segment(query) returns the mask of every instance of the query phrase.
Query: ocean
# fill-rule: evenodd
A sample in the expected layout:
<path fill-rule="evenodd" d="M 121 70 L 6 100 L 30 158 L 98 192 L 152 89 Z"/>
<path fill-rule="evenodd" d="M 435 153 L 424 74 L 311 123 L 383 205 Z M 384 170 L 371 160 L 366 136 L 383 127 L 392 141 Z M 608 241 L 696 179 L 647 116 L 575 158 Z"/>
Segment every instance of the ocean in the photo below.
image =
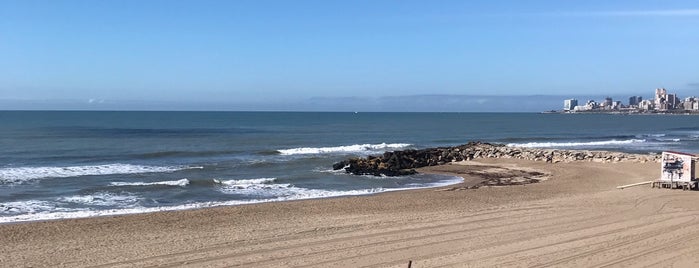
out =
<path fill-rule="evenodd" d="M 381 154 L 386 151 L 458 145 L 473 141 L 484 141 L 526 147 L 608 150 L 641 153 L 659 152 L 665 150 L 699 153 L 699 117 L 682 115 L 543 114 L 527 113 L 345 113 L 285 112 L 102 112 L 80 111 L 1 111 L 0 116 L 0 223 L 127 214 L 315 198 L 369 194 L 398 190 L 441 186 L 460 182 L 461 178 L 423 174 L 401 177 L 355 176 L 332 170 L 332 164 L 347 158 Z"/>

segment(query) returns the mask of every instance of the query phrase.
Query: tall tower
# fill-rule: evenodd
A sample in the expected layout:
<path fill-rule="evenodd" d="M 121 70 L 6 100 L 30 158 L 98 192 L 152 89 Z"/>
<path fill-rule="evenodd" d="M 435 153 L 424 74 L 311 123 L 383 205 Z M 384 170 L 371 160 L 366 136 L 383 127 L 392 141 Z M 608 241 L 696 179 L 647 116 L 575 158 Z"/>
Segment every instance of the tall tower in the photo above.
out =
<path fill-rule="evenodd" d="M 668 98 L 667 90 L 664 88 L 657 88 L 655 91 L 655 95 L 654 102 L 656 109 L 665 110 L 669 109 L 668 108 L 667 102 Z"/>
<path fill-rule="evenodd" d="M 640 103 L 642 101 L 642 97 L 640 96 L 633 96 L 629 98 L 629 106 L 637 107 Z"/>
<path fill-rule="evenodd" d="M 578 107 L 578 100 L 576 99 L 566 99 L 568 100 L 564 100 L 564 111 L 570 111 L 574 110 L 577 105 Z"/>

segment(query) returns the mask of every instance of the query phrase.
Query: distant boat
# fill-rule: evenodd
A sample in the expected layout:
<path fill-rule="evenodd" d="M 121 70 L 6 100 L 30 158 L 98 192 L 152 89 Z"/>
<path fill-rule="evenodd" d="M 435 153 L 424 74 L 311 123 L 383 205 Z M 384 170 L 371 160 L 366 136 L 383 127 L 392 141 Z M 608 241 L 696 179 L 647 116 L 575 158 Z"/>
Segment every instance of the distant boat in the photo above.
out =
<path fill-rule="evenodd" d="M 550 110 L 541 112 L 543 114 L 553 114 L 562 113 L 559 111 L 553 110 Z"/>

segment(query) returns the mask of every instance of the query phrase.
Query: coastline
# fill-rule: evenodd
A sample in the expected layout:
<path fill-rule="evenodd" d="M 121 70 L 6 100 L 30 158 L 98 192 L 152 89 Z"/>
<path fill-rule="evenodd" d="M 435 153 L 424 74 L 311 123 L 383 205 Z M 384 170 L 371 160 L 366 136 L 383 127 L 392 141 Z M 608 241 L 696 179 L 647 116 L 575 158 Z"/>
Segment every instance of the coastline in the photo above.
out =
<path fill-rule="evenodd" d="M 616 190 L 614 186 L 648 180 L 657 177 L 657 163 L 607 163 L 587 162 L 553 163 L 516 159 L 478 159 L 479 164 L 503 167 L 516 167 L 542 171 L 551 174 L 550 178 L 539 183 L 501 187 L 482 187 L 478 189 L 460 189 L 466 182 L 454 186 L 380 193 L 372 195 L 303 200 L 189 210 L 0 225 L 0 232 L 5 242 L 0 245 L 0 262 L 7 266 L 65 267 L 102 265 L 106 267 L 173 265 L 189 267 L 209 266 L 213 267 L 234 266 L 272 267 L 287 266 L 332 267 L 353 266 L 404 267 L 410 259 L 416 267 L 430 267 L 444 265 L 501 266 L 546 264 L 555 261 L 560 265 L 593 266 L 620 260 L 633 265 L 652 264 L 660 254 L 680 266 L 686 261 L 697 261 L 696 257 L 678 253 L 699 249 L 699 242 L 683 239 L 699 233 L 698 222 L 693 215 L 697 209 L 689 205 L 696 193 L 653 189 L 646 187 Z M 668 241 L 685 245 L 680 251 L 660 247 Z M 455 163 L 456 170 L 468 170 L 469 166 Z M 651 250 L 655 253 L 632 258 L 642 252 Z M 421 168 L 421 172 L 443 172 Z"/>

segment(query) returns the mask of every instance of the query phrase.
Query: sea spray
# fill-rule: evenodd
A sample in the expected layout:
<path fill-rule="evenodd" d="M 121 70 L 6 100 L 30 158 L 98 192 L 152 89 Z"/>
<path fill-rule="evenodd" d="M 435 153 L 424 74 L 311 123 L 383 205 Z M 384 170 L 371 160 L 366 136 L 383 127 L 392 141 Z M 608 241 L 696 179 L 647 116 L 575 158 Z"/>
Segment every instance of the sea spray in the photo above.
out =
<path fill-rule="evenodd" d="M 390 144 L 383 143 L 379 144 L 360 144 L 344 146 L 330 147 L 307 147 L 297 148 L 278 150 L 279 153 L 283 155 L 317 154 L 340 153 L 351 153 L 370 152 L 374 152 L 382 150 L 392 150 L 405 148 L 411 146 L 411 144 L 401 143 L 396 143 Z"/>

